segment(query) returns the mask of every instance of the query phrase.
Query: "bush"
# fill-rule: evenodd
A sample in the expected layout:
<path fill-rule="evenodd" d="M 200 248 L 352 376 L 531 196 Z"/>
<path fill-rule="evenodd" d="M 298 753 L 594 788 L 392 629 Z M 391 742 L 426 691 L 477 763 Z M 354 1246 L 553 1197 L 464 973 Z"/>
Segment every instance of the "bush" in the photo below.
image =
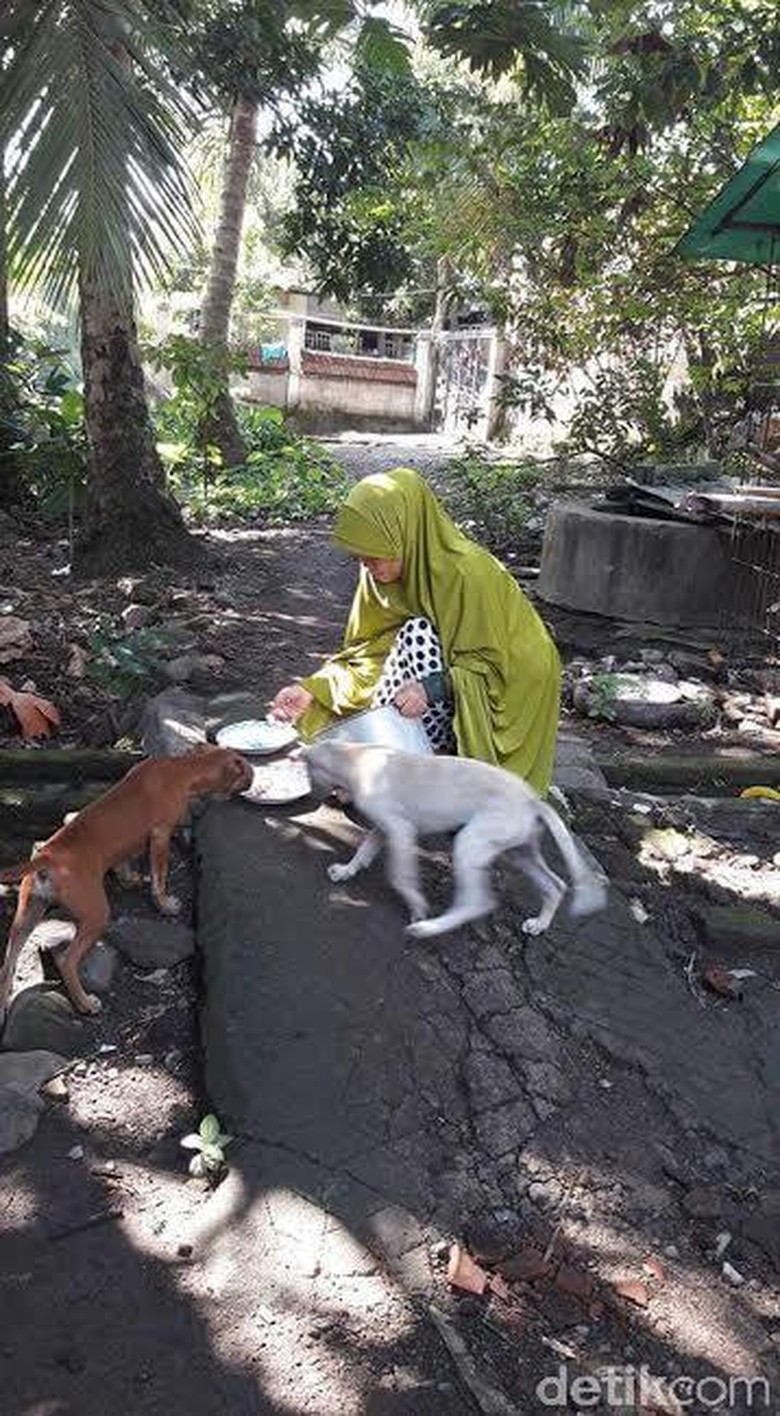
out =
<path fill-rule="evenodd" d="M 244 465 L 226 468 L 219 448 L 203 440 L 203 433 L 230 372 L 241 366 L 238 358 L 184 336 L 174 336 L 149 354 L 155 363 L 170 370 L 176 392 L 155 413 L 159 453 L 169 473 L 171 488 L 193 520 L 200 524 L 236 521 L 279 523 L 300 520 L 332 511 L 345 494 L 350 482 L 340 465 L 315 443 L 294 432 L 279 408 L 237 404 L 236 411 L 241 434 L 248 451 Z"/>
<path fill-rule="evenodd" d="M 10 335 L 10 349 L 0 368 L 0 450 L 24 489 L 34 500 L 38 512 L 48 520 L 71 519 L 82 501 L 86 489 L 87 457 L 83 396 L 65 351 L 51 348 L 42 341 L 25 337 L 15 332 Z"/>
<path fill-rule="evenodd" d="M 483 542 L 498 554 L 516 547 L 517 543 L 527 532 L 533 504 L 530 494 L 539 483 L 540 473 L 535 464 L 507 460 L 493 461 L 477 452 L 470 452 L 451 463 L 442 496 L 449 512 L 466 533 Z"/>
<path fill-rule="evenodd" d="M 223 468 L 216 449 L 199 450 L 189 428 L 172 428 L 169 414 L 160 416 L 168 434 L 173 430 L 186 435 L 177 442 L 159 443 L 159 452 L 170 468 L 171 489 L 197 524 L 243 521 L 276 524 L 304 520 L 333 511 L 347 493 L 350 482 L 341 466 L 318 445 L 293 431 L 278 408 L 251 408 L 239 405 L 238 416 L 242 434 L 249 450 L 245 464 L 236 468 Z"/>

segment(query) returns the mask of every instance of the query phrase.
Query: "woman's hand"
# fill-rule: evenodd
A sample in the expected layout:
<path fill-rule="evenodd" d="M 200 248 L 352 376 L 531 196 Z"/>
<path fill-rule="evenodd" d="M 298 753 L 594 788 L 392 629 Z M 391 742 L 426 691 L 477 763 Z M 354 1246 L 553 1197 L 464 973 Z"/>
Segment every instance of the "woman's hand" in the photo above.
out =
<path fill-rule="evenodd" d="M 430 705 L 424 688 L 420 682 L 411 681 L 402 685 L 397 692 L 393 700 L 396 707 L 403 716 L 409 718 L 420 718 Z"/>
<path fill-rule="evenodd" d="M 284 687 L 279 691 L 269 707 L 269 717 L 285 722 L 295 723 L 314 702 L 314 696 L 300 684 L 292 684 Z"/>

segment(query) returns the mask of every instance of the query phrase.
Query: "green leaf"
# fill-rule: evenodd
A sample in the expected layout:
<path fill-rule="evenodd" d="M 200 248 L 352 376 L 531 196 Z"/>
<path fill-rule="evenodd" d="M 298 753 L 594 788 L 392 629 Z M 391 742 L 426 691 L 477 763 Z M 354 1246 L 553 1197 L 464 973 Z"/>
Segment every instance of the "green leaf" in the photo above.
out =
<path fill-rule="evenodd" d="M 206 1175 L 208 1167 L 203 1155 L 197 1154 L 192 1157 L 189 1163 L 189 1172 L 193 1177 L 202 1178 Z"/>
<path fill-rule="evenodd" d="M 214 1144 L 220 1133 L 220 1127 L 217 1117 L 213 1114 L 207 1114 L 200 1123 L 199 1133 L 204 1142 L 208 1144 Z"/>
<path fill-rule="evenodd" d="M 202 1151 L 203 1158 L 209 1166 L 217 1166 L 224 1163 L 224 1156 L 221 1148 L 215 1144 L 204 1144 Z"/>
<path fill-rule="evenodd" d="M 202 1151 L 203 1143 L 203 1138 L 199 1135 L 192 1132 L 180 1139 L 180 1146 L 185 1149 Z"/>
<path fill-rule="evenodd" d="M 364 19 L 357 39 L 355 51 L 357 61 L 370 69 L 393 74 L 408 74 L 411 68 L 408 47 L 403 33 L 387 21 L 378 17 L 370 16 Z"/>

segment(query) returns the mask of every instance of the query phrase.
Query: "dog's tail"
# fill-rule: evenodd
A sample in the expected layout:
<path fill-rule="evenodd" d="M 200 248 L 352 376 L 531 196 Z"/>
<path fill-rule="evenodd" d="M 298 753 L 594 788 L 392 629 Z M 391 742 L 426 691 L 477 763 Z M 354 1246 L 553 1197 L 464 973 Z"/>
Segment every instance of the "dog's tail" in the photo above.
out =
<path fill-rule="evenodd" d="M 554 838 L 566 863 L 572 882 L 572 892 L 569 905 L 570 913 L 577 918 L 597 912 L 605 906 L 607 898 L 606 879 L 592 868 L 575 842 L 570 832 L 556 811 L 547 802 L 539 802 L 539 813 L 542 821 Z"/>

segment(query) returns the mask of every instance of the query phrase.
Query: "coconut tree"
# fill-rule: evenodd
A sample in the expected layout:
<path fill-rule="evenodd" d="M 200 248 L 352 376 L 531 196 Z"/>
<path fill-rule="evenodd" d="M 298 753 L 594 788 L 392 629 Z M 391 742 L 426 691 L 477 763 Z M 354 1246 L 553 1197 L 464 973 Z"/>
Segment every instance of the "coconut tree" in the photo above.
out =
<path fill-rule="evenodd" d="M 357 62 L 395 71 L 409 63 L 403 39 L 386 19 L 369 13 L 378 0 L 197 0 L 192 17 L 200 22 L 190 31 L 189 43 L 196 56 L 196 83 L 202 75 L 212 92 L 220 93 L 229 117 L 219 215 L 200 319 L 200 340 L 219 355 L 227 350 L 250 171 L 257 149 L 258 118 L 260 110 L 278 114 L 317 72 L 332 38 L 343 33 Z M 223 386 L 212 403 L 205 433 L 229 465 L 243 461 L 245 452 L 225 372 Z M 221 360 L 226 372 L 228 360 Z"/>
<path fill-rule="evenodd" d="M 54 306 L 77 301 L 80 309 L 86 426 L 90 453 L 87 506 L 76 548 L 75 567 L 85 572 L 141 566 L 155 561 L 191 561 L 197 547 L 165 489 L 145 396 L 134 311 L 134 293 L 139 281 L 162 277 L 171 258 L 189 248 L 197 226 L 178 155 L 187 114 L 173 85 L 167 81 L 161 57 L 170 43 L 170 10 L 164 0 L 148 6 L 141 0 L 7 0 L 1 30 L 11 56 L 4 82 L 0 137 L 10 156 L 6 198 L 8 263 L 13 280 L 22 287 L 36 286 Z"/>

